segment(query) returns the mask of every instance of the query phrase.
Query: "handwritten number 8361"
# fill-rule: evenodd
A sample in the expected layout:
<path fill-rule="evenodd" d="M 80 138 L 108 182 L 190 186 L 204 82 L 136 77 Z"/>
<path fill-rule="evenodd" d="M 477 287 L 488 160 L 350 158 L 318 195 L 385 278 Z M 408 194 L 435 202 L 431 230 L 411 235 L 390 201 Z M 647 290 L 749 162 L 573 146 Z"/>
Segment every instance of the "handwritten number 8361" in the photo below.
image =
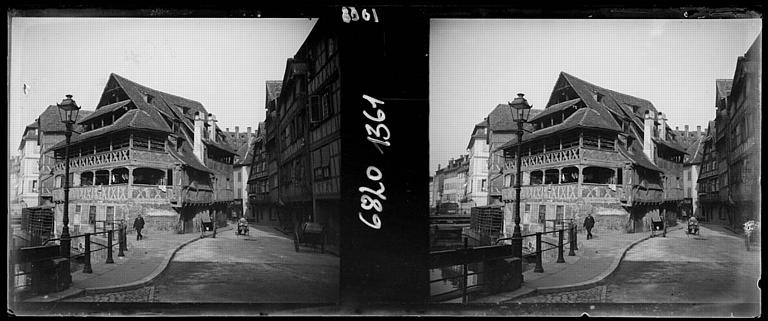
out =
<path fill-rule="evenodd" d="M 371 13 L 368 12 L 368 9 L 362 9 L 359 15 L 356 7 L 342 7 L 342 19 L 345 23 L 349 23 L 352 21 L 359 21 L 361 17 L 363 21 L 371 21 L 371 18 L 373 18 L 373 22 L 379 23 L 377 14 L 375 9 L 371 9 Z"/>

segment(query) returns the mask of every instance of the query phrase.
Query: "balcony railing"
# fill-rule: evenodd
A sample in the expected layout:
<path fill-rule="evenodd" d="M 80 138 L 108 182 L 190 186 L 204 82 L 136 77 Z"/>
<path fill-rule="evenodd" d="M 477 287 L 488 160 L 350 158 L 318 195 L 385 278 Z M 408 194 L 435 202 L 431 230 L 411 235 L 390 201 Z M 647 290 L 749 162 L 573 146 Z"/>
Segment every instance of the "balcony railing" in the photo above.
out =
<path fill-rule="evenodd" d="M 176 194 L 173 186 L 161 185 L 123 185 L 102 185 L 75 187 L 70 187 L 69 198 L 70 201 L 118 201 L 137 200 L 146 203 L 165 203 L 171 201 L 176 201 L 177 194 Z M 55 202 L 62 202 L 64 198 L 64 190 L 60 188 L 53 190 L 53 197 Z"/>
<path fill-rule="evenodd" d="M 616 202 L 625 198 L 624 194 L 623 186 L 615 184 L 597 184 L 583 183 L 580 187 L 578 183 L 567 183 L 563 184 L 530 185 L 521 187 L 521 200 L 528 200 L 572 201 L 579 199 L 583 199 L 590 202 Z M 515 200 L 515 190 L 512 186 L 502 189 L 502 200 Z"/>
<path fill-rule="evenodd" d="M 549 164 L 553 163 L 557 163 L 569 161 L 575 161 L 579 160 L 580 149 L 577 147 L 572 148 L 560 150 L 549 151 L 541 154 L 528 156 L 521 156 L 521 163 L 522 167 L 528 167 L 532 166 Z M 510 165 L 513 167 L 515 165 Z"/>
<path fill-rule="evenodd" d="M 125 149 L 116 150 L 103 152 L 85 156 L 70 158 L 70 169 L 74 169 L 84 167 L 89 167 L 106 165 L 116 163 L 125 162 L 130 160 L 130 149 L 125 148 Z M 65 165 L 65 161 L 57 161 L 54 167 L 56 171 L 64 170 Z"/>

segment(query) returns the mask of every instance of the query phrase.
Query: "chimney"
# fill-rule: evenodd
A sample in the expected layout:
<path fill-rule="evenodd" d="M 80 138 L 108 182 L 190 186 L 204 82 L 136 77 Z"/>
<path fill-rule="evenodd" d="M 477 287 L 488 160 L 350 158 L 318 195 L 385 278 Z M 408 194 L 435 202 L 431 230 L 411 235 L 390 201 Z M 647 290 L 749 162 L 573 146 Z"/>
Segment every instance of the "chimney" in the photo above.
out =
<path fill-rule="evenodd" d="M 643 147 L 643 151 L 650 161 L 655 164 L 654 151 L 654 144 L 652 141 L 653 130 L 655 120 L 653 115 L 650 111 L 646 111 L 644 117 L 644 132 Z"/>
<path fill-rule="evenodd" d="M 697 138 L 699 138 L 701 135 L 701 126 L 697 126 L 696 137 Z"/>
<path fill-rule="evenodd" d="M 665 116 L 662 112 L 658 112 L 658 119 L 660 123 L 659 132 L 659 139 L 665 141 L 666 141 L 666 132 L 667 134 L 666 127 L 666 120 Z"/>
<path fill-rule="evenodd" d="M 247 127 L 247 133 L 246 140 L 249 147 L 252 142 L 253 137 L 251 133 L 252 127 L 248 126 L 250 127 Z"/>
<path fill-rule="evenodd" d="M 202 140 L 204 131 L 204 120 L 200 113 L 196 112 L 194 117 L 194 132 L 193 153 L 197 158 L 200 162 L 204 164 L 204 148 Z"/>
<path fill-rule="evenodd" d="M 217 121 L 215 117 L 212 113 L 208 113 L 208 123 L 209 129 L 208 127 L 209 132 L 208 137 L 211 141 L 216 142 L 216 124 L 215 124 Z"/>
<path fill-rule="evenodd" d="M 684 137 L 688 138 L 689 136 L 689 127 L 688 125 L 684 125 L 685 134 Z"/>

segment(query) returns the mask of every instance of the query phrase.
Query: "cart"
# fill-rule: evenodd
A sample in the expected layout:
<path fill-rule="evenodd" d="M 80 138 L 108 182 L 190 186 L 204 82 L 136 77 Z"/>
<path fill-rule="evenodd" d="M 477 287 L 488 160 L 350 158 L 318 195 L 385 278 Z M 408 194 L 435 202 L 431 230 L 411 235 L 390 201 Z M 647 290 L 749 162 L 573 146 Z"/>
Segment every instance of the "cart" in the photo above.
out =
<path fill-rule="evenodd" d="M 300 225 L 300 228 L 294 230 L 294 243 L 296 252 L 299 252 L 300 244 L 311 245 L 319 245 L 321 253 L 324 253 L 324 251 L 326 240 L 326 233 L 325 228 L 322 224 L 306 222 Z"/>
<path fill-rule="evenodd" d="M 651 221 L 651 237 L 655 237 L 656 236 L 661 235 L 666 238 L 666 225 L 663 219 L 659 218 L 660 219 L 656 220 L 652 218 Z"/>

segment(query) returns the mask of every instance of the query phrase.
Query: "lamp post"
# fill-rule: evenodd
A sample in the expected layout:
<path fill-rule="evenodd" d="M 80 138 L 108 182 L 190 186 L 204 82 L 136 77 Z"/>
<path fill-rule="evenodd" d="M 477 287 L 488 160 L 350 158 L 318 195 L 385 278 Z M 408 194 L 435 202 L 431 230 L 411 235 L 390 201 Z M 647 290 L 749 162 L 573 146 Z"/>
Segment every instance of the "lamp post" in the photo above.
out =
<path fill-rule="evenodd" d="M 71 284 L 70 263 L 69 259 L 71 243 L 68 226 L 69 220 L 68 216 L 69 208 L 69 189 L 70 185 L 69 176 L 70 167 L 69 160 L 69 147 L 74 124 L 78 116 L 80 108 L 72 98 L 72 95 L 66 95 L 67 98 L 63 100 L 61 104 L 57 104 L 61 121 L 65 124 L 66 128 L 65 133 L 66 140 L 65 151 L 64 196 L 63 219 L 63 225 L 60 244 L 60 255 L 66 259 L 65 266 L 67 272 L 66 275 L 67 279 L 65 283 L 67 288 Z"/>
<path fill-rule="evenodd" d="M 516 175 L 515 190 L 516 194 L 515 203 L 515 215 L 514 219 L 515 223 L 512 239 L 513 252 L 516 257 L 522 258 L 522 237 L 520 227 L 520 220 L 521 166 L 521 161 L 520 154 L 522 142 L 522 138 L 524 131 L 523 126 L 527 121 L 532 106 L 528 104 L 527 100 L 523 98 L 524 94 L 518 92 L 518 97 L 508 104 L 512 113 L 514 121 L 516 122 L 517 128 L 517 145 L 515 154 L 516 166 Z"/>

